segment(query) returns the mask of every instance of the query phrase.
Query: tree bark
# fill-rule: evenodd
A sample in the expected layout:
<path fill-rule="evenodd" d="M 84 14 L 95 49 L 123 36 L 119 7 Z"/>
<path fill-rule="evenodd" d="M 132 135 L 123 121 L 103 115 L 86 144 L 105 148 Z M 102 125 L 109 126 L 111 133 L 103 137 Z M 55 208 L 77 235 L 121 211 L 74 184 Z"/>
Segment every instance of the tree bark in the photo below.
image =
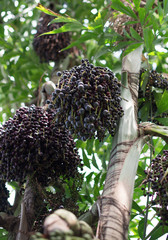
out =
<path fill-rule="evenodd" d="M 113 140 L 113 145 L 104 188 L 101 198 L 100 213 L 100 217 L 98 227 L 98 237 L 102 240 L 116 239 L 119 240 L 127 239 L 128 230 L 134 185 L 135 178 L 140 154 L 145 140 L 144 136 L 139 136 L 139 131 L 137 123 L 137 103 L 139 83 L 139 74 L 141 61 L 142 47 L 138 48 L 123 58 L 122 73 L 122 91 L 121 95 L 123 99 L 121 103 L 124 110 L 124 116 L 120 120 L 118 130 Z"/>

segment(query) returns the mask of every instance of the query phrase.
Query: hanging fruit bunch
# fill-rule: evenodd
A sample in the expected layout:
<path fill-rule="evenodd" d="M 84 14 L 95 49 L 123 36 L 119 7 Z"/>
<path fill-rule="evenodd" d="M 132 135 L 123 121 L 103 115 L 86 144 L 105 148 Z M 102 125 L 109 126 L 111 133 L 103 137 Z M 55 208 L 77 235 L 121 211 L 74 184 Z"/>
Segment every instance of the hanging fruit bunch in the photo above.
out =
<path fill-rule="evenodd" d="M 168 90 L 168 79 L 161 74 L 153 70 L 150 71 L 146 69 L 141 69 L 140 74 L 139 81 L 140 79 L 139 90 L 139 98 L 142 98 L 142 100 L 145 96 L 146 101 L 140 101 L 139 107 L 139 111 L 146 103 L 147 102 L 151 101 L 152 105 L 152 117 L 156 117 L 157 109 L 157 107 L 153 92 L 153 87 L 156 88 L 162 89 L 164 92 L 164 90 Z M 168 116 L 168 112 L 163 112 L 162 114 L 158 115 L 157 114 L 157 118 L 163 118 Z M 147 120 L 155 122 L 157 124 L 162 124 L 156 120 L 158 119 L 152 119 L 150 118 Z"/>
<path fill-rule="evenodd" d="M 145 78 L 147 78 L 147 82 L 145 92 L 145 96 L 149 98 L 150 93 L 149 92 L 151 91 L 151 87 L 154 87 L 159 88 L 164 90 L 168 90 L 168 79 L 164 77 L 163 76 L 162 74 L 158 73 L 154 70 L 149 71 L 146 69 L 141 69 L 140 74 L 140 85 L 141 86 L 141 82 L 145 80 Z M 139 93 L 139 97 L 141 97 L 143 96 L 143 92 L 142 91 L 140 86 L 140 88 Z"/>
<path fill-rule="evenodd" d="M 35 51 L 40 58 L 41 63 L 42 62 L 46 62 L 53 61 L 55 62 L 65 58 L 70 50 L 68 50 L 62 52 L 58 52 L 62 49 L 66 47 L 70 44 L 70 36 L 68 32 L 62 33 L 52 34 L 40 36 L 42 34 L 59 28 L 63 26 L 65 24 L 61 23 L 53 23 L 49 25 L 48 24 L 55 18 L 42 12 L 40 16 L 40 18 L 37 25 L 37 32 L 35 36 L 34 37 L 33 43 L 33 47 Z M 52 10 L 54 8 L 53 4 L 50 4 L 49 8 Z"/>
<path fill-rule="evenodd" d="M 55 182 L 60 176 L 69 177 L 76 177 L 78 174 L 78 166 L 81 167 L 81 163 L 72 136 L 65 129 L 58 126 L 56 128 L 53 123 L 53 116 L 52 112 L 42 110 L 44 109 L 33 105 L 30 107 L 22 107 L 17 110 L 13 118 L 10 118 L 0 129 L 0 178 L 9 181 L 17 181 L 22 183 L 26 180 L 26 176 L 30 176 L 30 179 L 36 180 L 40 183 L 45 186 L 52 182 Z"/>
<path fill-rule="evenodd" d="M 78 138 L 84 141 L 90 138 L 95 137 L 102 141 L 105 135 L 107 129 L 111 135 L 114 136 L 119 118 L 123 116 L 123 111 L 120 105 L 121 98 L 120 95 L 120 82 L 114 76 L 112 71 L 106 68 L 100 67 L 94 67 L 87 59 L 83 59 L 81 65 L 73 67 L 72 69 L 57 73 L 60 77 L 59 83 L 57 85 L 55 90 L 52 95 L 52 101 L 48 101 L 49 107 L 56 110 L 55 119 L 56 125 L 62 124 L 66 126 L 66 128 L 70 130 L 71 134 L 75 134 Z"/>
<path fill-rule="evenodd" d="M 155 209 L 157 214 L 161 219 L 161 223 L 168 226 L 168 150 L 163 150 L 163 155 L 159 155 L 154 159 L 152 161 L 151 166 L 148 171 L 144 171 L 147 175 L 147 177 L 143 184 L 147 185 L 150 181 L 150 184 L 151 188 L 149 192 L 145 192 L 145 195 L 149 194 L 152 198 L 151 203 L 152 205 Z"/>

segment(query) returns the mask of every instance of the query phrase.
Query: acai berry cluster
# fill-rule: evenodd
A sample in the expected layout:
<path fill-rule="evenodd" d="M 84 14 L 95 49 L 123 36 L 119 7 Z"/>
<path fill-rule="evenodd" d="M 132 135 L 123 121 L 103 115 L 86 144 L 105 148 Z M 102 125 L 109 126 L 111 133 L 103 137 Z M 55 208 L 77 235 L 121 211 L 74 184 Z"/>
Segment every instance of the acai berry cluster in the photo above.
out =
<path fill-rule="evenodd" d="M 56 125 L 62 124 L 66 126 L 70 133 L 76 135 L 80 139 L 84 141 L 93 137 L 97 137 L 101 142 L 105 136 L 106 130 L 113 136 L 114 136 L 119 118 L 123 116 L 123 111 L 120 105 L 121 97 L 120 87 L 121 85 L 117 78 L 114 75 L 112 71 L 106 68 L 102 67 L 96 67 L 92 64 L 90 64 L 88 60 L 83 59 L 81 65 L 73 67 L 72 69 L 57 73 L 60 78 L 59 82 L 56 86 L 56 88 L 52 95 L 52 100 L 47 102 L 49 108 L 55 110 L 55 121 Z"/>
<path fill-rule="evenodd" d="M 0 178 L 6 181 L 17 181 L 21 183 L 25 181 L 27 176 L 34 180 L 36 180 L 42 184 L 47 185 L 51 182 L 55 182 L 59 176 L 74 177 L 78 174 L 78 167 L 81 167 L 81 162 L 72 137 L 65 128 L 57 127 L 53 124 L 53 114 L 49 111 L 44 111 L 44 108 L 33 106 L 29 107 L 22 107 L 17 110 L 15 116 L 4 123 L 4 124 L 0 129 Z"/>

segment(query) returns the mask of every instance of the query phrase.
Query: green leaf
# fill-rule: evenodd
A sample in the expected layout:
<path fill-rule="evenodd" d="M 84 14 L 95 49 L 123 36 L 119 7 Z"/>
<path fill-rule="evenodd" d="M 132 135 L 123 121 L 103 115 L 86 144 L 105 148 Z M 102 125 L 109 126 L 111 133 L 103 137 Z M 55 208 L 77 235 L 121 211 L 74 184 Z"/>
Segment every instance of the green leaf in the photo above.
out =
<path fill-rule="evenodd" d="M 140 8 L 138 12 L 141 25 L 143 26 L 145 20 L 146 14 L 146 9 L 144 8 Z"/>
<path fill-rule="evenodd" d="M 140 109 L 139 114 L 142 121 L 147 121 L 149 115 L 150 103 L 151 102 L 147 101 L 143 104 L 145 105 Z"/>
<path fill-rule="evenodd" d="M 131 27 L 130 28 L 130 32 L 132 37 L 138 41 L 142 42 L 143 41 L 140 35 Z"/>
<path fill-rule="evenodd" d="M 159 21 L 161 25 L 164 17 L 164 11 L 161 6 L 161 4 L 162 3 L 158 2 L 158 7 L 157 8 L 159 15 Z"/>
<path fill-rule="evenodd" d="M 134 43 L 130 45 L 129 45 L 125 51 L 124 52 L 124 56 L 125 56 L 139 47 L 144 43 Z"/>
<path fill-rule="evenodd" d="M 145 220 L 144 218 L 140 220 L 138 227 L 138 232 L 141 239 L 143 239 L 144 226 Z"/>
<path fill-rule="evenodd" d="M 135 6 L 138 11 L 140 4 L 141 0 L 133 0 Z"/>
<path fill-rule="evenodd" d="M 99 170 L 99 168 L 96 161 L 95 156 L 95 154 L 93 154 L 92 161 L 93 166 Z"/>
<path fill-rule="evenodd" d="M 154 36 L 154 35 L 151 28 L 149 26 L 147 29 L 146 27 L 143 31 L 144 38 L 145 46 L 148 52 L 152 51 Z"/>
<path fill-rule="evenodd" d="M 81 23 L 75 19 L 69 17 L 59 16 L 58 17 L 52 20 L 49 24 L 61 22 L 68 23 Z"/>
<path fill-rule="evenodd" d="M 147 0 L 146 3 L 145 7 L 147 11 L 151 10 L 153 5 L 155 1 L 156 0 Z"/>
<path fill-rule="evenodd" d="M 103 172 L 100 180 L 100 186 L 103 186 L 104 183 L 106 178 L 107 173 L 105 172 Z"/>
<path fill-rule="evenodd" d="M 114 47 L 114 51 L 117 51 L 126 47 L 129 46 L 129 45 L 134 43 L 134 41 L 122 41 L 124 42 L 120 42 Z"/>
<path fill-rule="evenodd" d="M 45 13 L 49 15 L 53 16 L 57 17 L 55 16 L 60 16 L 60 15 L 45 7 L 41 4 L 39 3 L 36 8 Z"/>
<path fill-rule="evenodd" d="M 100 142 L 97 138 L 95 141 L 95 145 L 96 151 L 98 151 L 100 147 Z"/>
<path fill-rule="evenodd" d="M 2 24 L 0 24 L 0 38 L 4 39 L 4 28 Z"/>
<path fill-rule="evenodd" d="M 14 190 L 19 190 L 20 188 L 20 187 L 17 182 L 14 181 L 6 183 L 11 186 Z"/>
<path fill-rule="evenodd" d="M 163 0 L 163 4 L 164 14 L 165 16 L 168 12 L 168 0 Z"/>
<path fill-rule="evenodd" d="M 89 155 L 91 155 L 93 151 L 93 145 L 94 139 L 92 138 L 93 139 L 88 139 L 86 143 L 86 149 Z"/>
<path fill-rule="evenodd" d="M 88 202 L 89 201 L 92 205 L 93 201 L 91 197 L 90 196 L 90 194 L 91 194 L 88 187 L 86 185 L 85 189 L 86 195 L 85 196 Z"/>
<path fill-rule="evenodd" d="M 145 96 L 146 88 L 146 86 L 149 80 L 149 71 L 145 71 L 145 72 L 141 74 L 141 79 L 140 86 L 143 92 L 143 96 Z"/>
<path fill-rule="evenodd" d="M 120 12 L 132 17 L 132 18 L 137 19 L 137 17 L 133 10 L 128 6 L 126 6 L 119 0 L 112 0 L 112 4 L 111 7 L 116 10 L 119 11 L 120 11 Z"/>
<path fill-rule="evenodd" d="M 168 118 L 155 118 L 155 120 L 156 120 L 162 124 L 163 125 L 168 126 Z"/>
<path fill-rule="evenodd" d="M 87 183 L 90 183 L 92 178 L 92 175 L 95 173 L 92 172 L 86 176 Z"/>
<path fill-rule="evenodd" d="M 142 182 L 143 182 L 144 178 L 140 177 L 138 177 L 135 181 L 134 188 L 135 188 L 139 187 Z"/>
<path fill-rule="evenodd" d="M 160 113 L 162 113 L 168 110 L 168 91 L 165 90 L 161 97 L 161 98 L 158 102 L 156 99 L 156 102 L 159 114 Z"/>
<path fill-rule="evenodd" d="M 143 168 L 142 167 L 138 165 L 137 173 L 140 177 L 141 176 L 145 178 L 146 176 L 146 175 Z M 148 149 L 149 149 L 149 148 L 148 147 Z"/>
<path fill-rule="evenodd" d="M 144 215 L 144 213 L 140 206 L 133 200 L 132 205 L 132 209 L 134 209 L 143 215 Z"/>
<path fill-rule="evenodd" d="M 97 38 L 97 34 L 96 34 L 92 32 L 85 32 L 84 34 L 79 37 L 79 39 L 73 42 L 65 48 L 64 48 L 60 51 L 63 51 L 73 47 L 74 46 L 76 46 L 90 39 L 96 39 Z"/>
<path fill-rule="evenodd" d="M 160 27 L 159 26 L 159 22 L 155 15 L 152 15 L 151 18 L 152 23 L 154 31 L 156 32 Z"/>
<path fill-rule="evenodd" d="M 161 224 L 159 222 L 156 227 L 149 233 L 147 237 L 149 238 L 150 236 L 150 239 L 148 240 L 155 240 L 167 233 L 168 233 L 168 226 L 159 225 Z"/>
<path fill-rule="evenodd" d="M 94 179 L 94 185 L 98 185 L 101 174 L 101 172 L 97 174 Z"/>
<path fill-rule="evenodd" d="M 90 170 L 91 166 L 90 168 L 90 162 L 86 155 L 85 151 L 86 150 L 82 149 L 83 161 L 85 166 L 87 166 Z"/>
<path fill-rule="evenodd" d="M 67 23 L 65 24 L 61 27 L 57 29 L 55 29 L 52 31 L 47 32 L 40 35 L 40 36 L 44 35 L 55 34 L 65 32 L 72 31 L 76 31 L 74 32 L 84 29 L 86 30 L 87 28 L 82 25 L 81 23 L 77 22 L 74 23 Z"/>
<path fill-rule="evenodd" d="M 0 49 L 2 45 L 4 48 L 10 49 L 13 49 L 13 46 L 9 43 L 0 37 Z"/>
<path fill-rule="evenodd" d="M 101 46 L 96 53 L 94 57 L 96 59 L 105 54 L 107 54 L 111 52 L 112 52 L 110 47 L 106 46 Z"/>
<path fill-rule="evenodd" d="M 98 186 L 96 185 L 94 185 L 94 197 L 96 200 L 99 195 L 100 195 Z"/>

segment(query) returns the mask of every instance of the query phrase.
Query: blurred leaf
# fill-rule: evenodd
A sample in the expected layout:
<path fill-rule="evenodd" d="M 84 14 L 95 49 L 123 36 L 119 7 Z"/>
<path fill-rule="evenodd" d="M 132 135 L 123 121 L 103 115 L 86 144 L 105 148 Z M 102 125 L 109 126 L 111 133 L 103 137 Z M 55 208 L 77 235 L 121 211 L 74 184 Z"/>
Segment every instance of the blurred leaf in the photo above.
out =
<path fill-rule="evenodd" d="M 162 124 L 163 125 L 168 126 L 168 118 L 155 118 L 155 120 L 156 120 Z"/>
<path fill-rule="evenodd" d="M 159 15 L 159 21 L 161 25 L 162 23 L 162 21 L 164 17 L 164 11 L 162 7 L 161 8 L 161 4 L 162 3 L 158 2 L 158 7 L 157 8 Z"/>
<path fill-rule="evenodd" d="M 103 172 L 100 180 L 100 185 L 101 187 L 104 183 L 106 178 L 107 173 L 105 172 Z"/>
<path fill-rule="evenodd" d="M 141 77 L 140 86 L 143 92 L 143 96 L 145 96 L 146 88 L 146 86 L 149 81 L 149 71 L 145 71 L 145 72 L 141 74 Z"/>
<path fill-rule="evenodd" d="M 92 192 L 90 192 L 88 186 L 85 187 L 86 193 L 86 195 L 85 196 L 88 201 L 89 201 L 92 205 L 93 201 L 91 197 L 90 194 L 92 194 Z"/>
<path fill-rule="evenodd" d="M 140 220 L 138 226 L 138 232 L 141 239 L 143 239 L 144 226 L 145 220 L 144 218 Z"/>
<path fill-rule="evenodd" d="M 112 0 L 112 4 L 111 7 L 116 10 L 119 11 L 120 11 L 120 12 L 132 17 L 132 18 L 137 19 L 137 17 L 135 13 L 133 11 L 129 6 L 125 6 L 120 0 Z"/>
<path fill-rule="evenodd" d="M 88 139 L 86 143 L 86 149 L 89 155 L 91 155 L 93 151 L 93 145 L 94 139 L 92 138 L 93 139 Z"/>
<path fill-rule="evenodd" d="M 91 183 L 90 182 L 94 173 L 92 172 L 86 176 L 87 183 Z"/>
<path fill-rule="evenodd" d="M 146 9 L 144 8 L 140 8 L 138 12 L 141 25 L 143 26 L 145 19 L 146 13 Z"/>
<path fill-rule="evenodd" d="M 86 144 L 86 143 L 81 140 L 77 140 L 76 142 L 76 146 L 77 148 L 81 148 L 84 149 Z"/>
<path fill-rule="evenodd" d="M 156 0 L 147 0 L 146 3 L 145 7 L 147 11 L 151 10 L 153 5 L 155 1 Z"/>
<path fill-rule="evenodd" d="M 99 180 L 101 175 L 101 172 L 97 174 L 94 179 L 94 185 L 98 185 Z"/>
<path fill-rule="evenodd" d="M 19 190 L 20 188 L 20 187 L 17 182 L 14 181 L 6 183 L 11 186 L 14 190 Z"/>
<path fill-rule="evenodd" d="M 93 166 L 99 170 L 99 168 L 96 161 L 94 152 L 93 154 L 92 161 Z"/>
<path fill-rule="evenodd" d="M 143 168 L 138 165 L 137 174 L 144 177 L 145 179 L 146 177 L 146 175 Z M 148 149 L 149 149 L 149 148 L 148 147 Z"/>
<path fill-rule="evenodd" d="M 154 36 L 154 35 L 151 28 L 149 26 L 147 29 L 146 27 L 143 31 L 144 38 L 145 46 L 148 52 L 152 51 Z"/>
<path fill-rule="evenodd" d="M 159 28 L 159 24 L 158 19 L 154 16 L 156 15 L 152 15 L 151 18 L 154 31 L 157 32 Z"/>
<path fill-rule="evenodd" d="M 97 50 L 95 57 L 94 55 L 95 59 L 96 59 L 105 54 L 107 54 L 111 52 L 112 52 L 110 47 L 106 46 L 102 46 L 102 47 L 98 49 L 98 52 Z"/>
<path fill-rule="evenodd" d="M 97 199 L 97 198 L 100 194 L 99 193 L 99 189 L 97 185 L 94 185 L 94 198 Z"/>
<path fill-rule="evenodd" d="M 138 188 L 141 184 L 143 182 L 144 178 L 140 177 L 138 177 L 135 181 L 134 188 Z"/>
<path fill-rule="evenodd" d="M 99 140 L 97 138 L 95 141 L 95 148 L 97 152 L 99 148 Z"/>
<path fill-rule="evenodd" d="M 141 120 L 143 121 L 147 121 L 148 119 L 150 107 L 150 102 L 148 101 L 146 101 L 143 106 L 140 110 L 139 112 Z"/>
<path fill-rule="evenodd" d="M 144 215 L 144 213 L 140 206 L 133 200 L 132 205 L 132 209 L 134 209 L 143 215 Z"/>
<path fill-rule="evenodd" d="M 96 34 L 92 32 L 85 32 L 84 34 L 79 37 L 79 39 L 77 39 L 77 40 L 73 42 L 65 48 L 64 48 L 60 51 L 63 51 L 73 47 L 74 46 L 76 46 L 90 39 L 96 39 L 97 38 L 97 34 Z"/>
<path fill-rule="evenodd" d="M 135 42 L 133 41 L 122 41 L 124 42 L 120 42 L 114 47 L 114 51 L 117 51 L 124 48 L 129 46 Z"/>
<path fill-rule="evenodd" d="M 0 37 L 0 47 L 3 46 L 3 47 L 8 49 L 12 49 L 13 47 L 11 44 L 4 40 Z"/>
<path fill-rule="evenodd" d="M 82 23 L 76 22 L 74 23 L 67 23 L 65 24 L 61 27 L 57 29 L 55 29 L 51 31 L 41 34 L 39 37 L 45 35 L 55 34 L 65 32 L 72 31 L 76 31 L 74 32 L 84 29 L 88 29 L 81 24 Z"/>
<path fill-rule="evenodd" d="M 0 38 L 4 39 L 4 28 L 2 24 L 0 24 Z"/>
<path fill-rule="evenodd" d="M 49 24 L 58 23 L 58 22 L 71 23 L 81 23 L 75 19 L 68 17 L 66 17 L 58 15 L 57 18 L 53 19 Z"/>
<path fill-rule="evenodd" d="M 140 4 L 141 0 L 133 0 L 134 3 L 137 10 L 139 9 Z"/>
<path fill-rule="evenodd" d="M 148 238 L 150 240 L 155 240 L 167 233 L 168 233 L 168 226 L 164 226 L 159 223 L 154 228 L 148 235 L 146 239 Z"/>
<path fill-rule="evenodd" d="M 84 149 L 82 149 L 82 154 L 83 158 L 82 158 L 85 166 L 86 166 L 90 169 L 91 168 L 90 165 L 90 161 L 87 157 Z"/>
<path fill-rule="evenodd" d="M 130 28 L 130 32 L 132 37 L 138 41 L 141 41 L 142 43 L 142 39 L 140 35 L 131 27 Z"/>
<path fill-rule="evenodd" d="M 52 16 L 60 16 L 60 15 L 49 9 L 43 6 L 42 4 L 38 3 L 37 7 L 36 8 L 45 13 Z"/>
<path fill-rule="evenodd" d="M 168 110 L 168 91 L 165 90 L 161 97 L 161 99 L 157 100 L 156 98 L 156 102 L 159 114 L 160 113 L 162 113 Z"/>
<path fill-rule="evenodd" d="M 129 45 L 125 51 L 124 52 L 124 56 L 125 56 L 139 47 L 144 43 L 134 43 L 130 45 Z"/>
<path fill-rule="evenodd" d="M 165 16 L 168 12 L 168 0 L 163 0 L 163 2 L 164 14 Z"/>

